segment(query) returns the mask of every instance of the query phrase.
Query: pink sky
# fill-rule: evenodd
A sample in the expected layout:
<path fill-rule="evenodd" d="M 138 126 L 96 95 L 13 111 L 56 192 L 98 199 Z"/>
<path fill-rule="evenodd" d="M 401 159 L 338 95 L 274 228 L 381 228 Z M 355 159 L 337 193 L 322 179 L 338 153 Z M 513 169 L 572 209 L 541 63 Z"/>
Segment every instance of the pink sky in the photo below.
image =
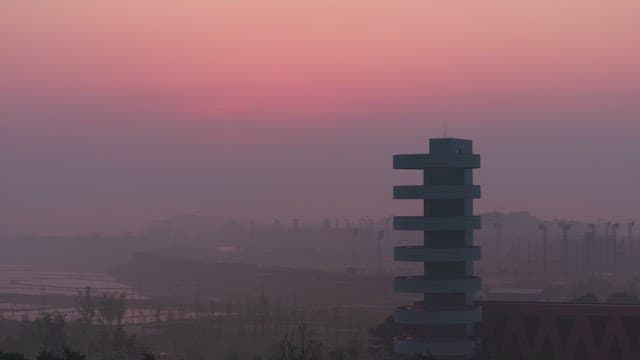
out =
<path fill-rule="evenodd" d="M 5 222 L 72 223 L 123 223 L 185 212 L 228 213 L 259 217 L 298 215 L 312 217 L 331 212 L 343 214 L 386 214 L 399 209 L 389 198 L 390 185 L 404 178 L 390 170 L 391 153 L 424 150 L 427 137 L 441 136 L 443 119 L 449 120 L 452 135 L 474 138 L 486 158 L 480 179 L 486 187 L 481 209 L 530 210 L 541 215 L 595 218 L 640 216 L 640 202 L 634 194 L 640 172 L 629 165 L 640 155 L 637 139 L 640 134 L 640 21 L 640 4 L 636 1 L 447 1 L 226 1 L 135 0 L 131 1 L 8 1 L 0 3 L 0 158 L 9 174 L 3 189 L 10 199 L 0 210 Z M 536 190 L 523 192 L 522 185 Z"/>

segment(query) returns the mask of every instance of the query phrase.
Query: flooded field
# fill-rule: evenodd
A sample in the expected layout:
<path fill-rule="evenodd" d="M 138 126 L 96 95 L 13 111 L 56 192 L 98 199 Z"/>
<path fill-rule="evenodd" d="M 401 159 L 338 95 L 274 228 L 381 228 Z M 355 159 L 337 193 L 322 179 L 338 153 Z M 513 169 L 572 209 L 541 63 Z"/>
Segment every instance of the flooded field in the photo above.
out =
<path fill-rule="evenodd" d="M 83 290 L 88 286 L 98 292 L 131 292 L 133 297 L 133 289 L 127 287 L 106 274 L 38 270 L 28 266 L 0 265 L 0 295 L 5 294 L 32 295 L 36 296 L 57 295 L 63 295 L 72 296 Z"/>
<path fill-rule="evenodd" d="M 144 300 L 149 300 L 146 296 L 141 295 L 135 289 L 118 282 L 112 277 L 105 274 L 39 270 L 28 266 L 14 266 L 0 265 L 0 318 L 15 320 L 33 320 L 42 312 L 62 314 L 68 320 L 76 319 L 80 316 L 74 306 L 77 295 L 90 286 L 93 296 L 100 296 L 105 293 L 116 294 L 125 294 L 129 307 L 126 312 L 124 319 L 124 325 L 143 324 L 164 321 L 184 320 L 200 317 L 212 317 L 225 315 L 222 313 L 197 312 L 181 309 L 159 309 L 141 306 Z"/>

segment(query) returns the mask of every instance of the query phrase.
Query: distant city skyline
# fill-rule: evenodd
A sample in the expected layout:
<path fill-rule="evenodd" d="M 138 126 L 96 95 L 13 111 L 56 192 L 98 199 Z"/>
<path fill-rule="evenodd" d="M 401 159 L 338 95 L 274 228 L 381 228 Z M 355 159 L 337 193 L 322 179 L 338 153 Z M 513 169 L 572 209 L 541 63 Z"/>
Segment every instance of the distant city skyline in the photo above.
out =
<path fill-rule="evenodd" d="M 0 5 L 0 144 L 0 225 L 16 226 L 38 224 L 91 226 L 97 224 L 125 228 L 178 214 L 190 213 L 261 219 L 312 218 L 415 213 L 411 205 L 394 203 L 389 189 L 406 175 L 390 171 L 391 154 L 427 149 L 427 139 L 443 135 L 443 122 L 448 121 L 448 136 L 472 139 L 484 162 L 478 176 L 484 192 L 477 211 L 529 211 L 538 217 L 625 221 L 640 216 L 640 199 L 637 195 L 640 122 L 640 64 L 638 1 L 541 1 L 522 3 L 492 0 L 479 4 L 371 1 L 351 3 L 332 1 L 312 2 L 302 6 L 294 0 L 277 0 L 261 4 L 233 1 L 197 2 L 143 0 L 134 2 L 6 2 Z"/>

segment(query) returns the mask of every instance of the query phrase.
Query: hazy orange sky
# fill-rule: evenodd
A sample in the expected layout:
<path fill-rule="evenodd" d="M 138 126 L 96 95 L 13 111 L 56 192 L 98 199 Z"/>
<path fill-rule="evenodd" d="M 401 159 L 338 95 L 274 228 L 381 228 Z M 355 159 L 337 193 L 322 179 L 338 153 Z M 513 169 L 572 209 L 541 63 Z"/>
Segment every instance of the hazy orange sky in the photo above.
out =
<path fill-rule="evenodd" d="M 485 160 L 478 178 L 485 190 L 480 209 L 527 210 L 543 216 L 594 219 L 639 217 L 640 201 L 637 194 L 640 123 L 640 1 L 424 1 L 355 1 L 233 0 L 26 1 L 10 0 L 0 2 L 0 192 L 0 224 L 129 224 L 179 213 L 226 214 L 259 218 L 383 215 L 402 209 L 390 199 L 390 186 L 408 178 L 391 170 L 391 153 L 426 150 L 426 138 L 442 135 L 443 121 L 449 121 L 449 135 L 474 139 Z"/>

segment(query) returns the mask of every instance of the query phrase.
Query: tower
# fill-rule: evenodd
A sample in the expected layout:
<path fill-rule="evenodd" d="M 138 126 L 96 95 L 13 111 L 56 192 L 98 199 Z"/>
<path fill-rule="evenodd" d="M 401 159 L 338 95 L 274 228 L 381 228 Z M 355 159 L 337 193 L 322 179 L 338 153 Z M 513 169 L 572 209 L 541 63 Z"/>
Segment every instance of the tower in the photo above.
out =
<path fill-rule="evenodd" d="M 406 325 L 405 334 L 394 339 L 395 352 L 409 354 L 420 353 L 433 355 L 439 359 L 469 359 L 475 354 L 474 324 L 481 319 L 481 309 L 473 304 L 473 294 L 481 288 L 481 280 L 474 275 L 473 261 L 481 259 L 480 248 L 473 245 L 473 230 L 481 227 L 480 217 L 473 215 L 473 199 L 480 198 L 480 187 L 473 184 L 472 170 L 480 167 L 480 155 L 473 154 L 472 141 L 459 139 L 443 138 L 429 140 L 429 154 L 394 155 L 394 169 L 423 170 L 423 184 L 416 186 L 394 186 L 394 198 L 423 200 L 424 216 L 394 216 L 394 230 L 423 231 L 423 245 L 395 247 L 394 260 L 423 263 L 423 274 L 415 276 L 401 276 L 394 279 L 395 292 L 422 294 L 423 299 L 411 305 L 398 308 L 394 316 L 396 322 Z"/>

